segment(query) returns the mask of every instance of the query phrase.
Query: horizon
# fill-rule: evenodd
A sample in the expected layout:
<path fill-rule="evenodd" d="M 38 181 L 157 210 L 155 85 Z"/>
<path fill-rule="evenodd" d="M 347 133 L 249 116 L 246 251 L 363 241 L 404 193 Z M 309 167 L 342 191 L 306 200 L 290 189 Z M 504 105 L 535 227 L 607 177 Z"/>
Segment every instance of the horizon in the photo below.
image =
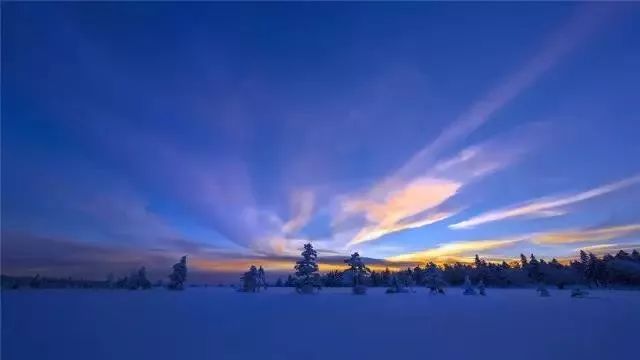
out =
<path fill-rule="evenodd" d="M 321 271 L 338 266 L 353 252 L 358 252 L 374 267 L 404 268 L 408 264 L 465 262 L 477 255 L 490 261 L 512 261 L 522 255 L 567 261 L 583 250 L 599 255 L 640 248 L 640 147 L 638 127 L 640 105 L 640 5 L 632 3 L 443 3 L 279 3 L 266 7 L 253 3 L 140 4 L 136 3 L 2 3 L 2 274 L 101 278 L 146 266 L 154 278 L 165 272 L 183 255 L 188 255 L 189 271 L 208 279 L 234 278 L 254 263 L 273 273 L 291 273 L 304 243 L 311 242 L 318 251 Z"/>

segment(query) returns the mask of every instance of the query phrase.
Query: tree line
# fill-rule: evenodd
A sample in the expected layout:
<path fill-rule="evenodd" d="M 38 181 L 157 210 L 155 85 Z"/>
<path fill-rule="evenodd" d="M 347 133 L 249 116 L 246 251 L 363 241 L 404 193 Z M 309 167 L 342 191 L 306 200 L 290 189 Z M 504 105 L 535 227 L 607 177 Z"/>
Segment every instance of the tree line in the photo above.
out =
<path fill-rule="evenodd" d="M 132 290 L 145 289 L 149 289 L 153 287 L 165 287 L 164 282 L 160 280 L 154 284 L 148 279 L 146 269 L 144 266 L 126 276 L 116 279 L 113 274 L 109 274 L 105 280 L 91 280 L 67 278 L 61 278 L 41 277 L 38 273 L 33 277 L 17 277 L 2 275 L 1 279 L 2 289 L 16 289 L 25 287 L 34 288 L 82 288 L 111 289 L 127 289 Z M 172 270 L 168 277 L 169 280 L 166 287 L 171 290 L 183 290 L 186 282 L 187 270 L 187 257 L 183 256 L 177 263 L 172 266 Z"/>
<path fill-rule="evenodd" d="M 310 288 L 357 286 L 387 287 L 399 285 L 406 287 L 427 285 L 434 289 L 439 288 L 432 285 L 437 282 L 451 286 L 462 286 L 468 276 L 472 282 L 494 287 L 511 287 L 528 286 L 544 283 L 561 289 L 569 285 L 582 285 L 590 287 L 629 286 L 640 286 L 640 253 L 635 249 L 631 253 L 621 250 L 614 255 L 607 254 L 601 257 L 581 250 L 578 259 L 563 264 L 554 258 L 550 261 L 539 259 L 533 254 L 528 257 L 521 253 L 519 261 L 495 263 L 487 261 L 476 255 L 473 263 L 458 263 L 439 265 L 429 261 L 423 266 L 418 266 L 395 272 L 386 269 L 382 271 L 372 271 L 363 264 L 359 254 L 355 253 L 345 261 L 348 267 L 343 270 L 332 270 L 320 276 L 316 262 L 317 255 L 310 244 L 306 244 L 300 261 L 296 263 L 295 272 L 284 280 L 280 278 L 273 285 L 277 287 L 295 287 L 302 292 L 309 292 Z"/>

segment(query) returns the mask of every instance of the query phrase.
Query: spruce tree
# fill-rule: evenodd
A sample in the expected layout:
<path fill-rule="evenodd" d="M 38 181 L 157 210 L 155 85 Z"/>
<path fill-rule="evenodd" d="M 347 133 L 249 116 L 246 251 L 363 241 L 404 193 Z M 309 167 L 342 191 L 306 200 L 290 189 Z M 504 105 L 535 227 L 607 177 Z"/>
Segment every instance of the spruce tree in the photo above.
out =
<path fill-rule="evenodd" d="M 476 295 L 476 292 L 474 288 L 468 275 L 466 275 L 465 278 L 464 286 L 464 290 L 463 294 L 466 295 Z"/>
<path fill-rule="evenodd" d="M 548 290 L 543 282 L 540 282 L 536 290 L 542 298 L 543 297 L 549 297 L 550 295 Z"/>
<path fill-rule="evenodd" d="M 366 267 L 357 251 L 351 255 L 351 258 L 343 261 L 349 266 L 349 270 L 352 276 L 352 290 L 354 294 L 365 294 L 367 289 L 364 283 L 367 276 L 371 271 L 370 269 Z"/>
<path fill-rule="evenodd" d="M 264 270 L 262 266 L 259 266 L 258 273 L 258 291 L 261 286 L 265 291 L 267 288 L 267 286 L 265 274 Z"/>
<path fill-rule="evenodd" d="M 147 278 L 146 269 L 143 265 L 138 271 L 132 271 L 130 275 L 127 279 L 126 287 L 131 290 L 144 289 L 149 289 L 151 286 L 151 282 Z"/>
<path fill-rule="evenodd" d="M 477 286 L 478 287 L 479 295 L 485 296 L 486 295 L 485 290 L 485 285 L 483 280 L 481 278 Z"/>
<path fill-rule="evenodd" d="M 187 261 L 186 256 L 183 256 L 178 263 L 173 265 L 173 272 L 169 276 L 170 282 L 168 288 L 172 290 L 184 290 L 184 284 L 186 280 L 187 274 Z"/>
<path fill-rule="evenodd" d="M 239 291 L 245 292 L 249 292 L 253 293 L 258 291 L 259 287 L 259 273 L 257 269 L 254 265 L 251 265 L 248 271 L 243 274 L 241 278 L 242 282 L 242 286 Z"/>
<path fill-rule="evenodd" d="M 425 282 L 426 286 L 430 289 L 430 294 L 444 294 L 444 287 L 446 284 L 442 277 L 441 271 L 434 263 L 430 262 L 425 269 Z"/>
<path fill-rule="evenodd" d="M 41 278 L 39 274 L 36 274 L 31 280 L 29 284 L 30 287 L 33 288 L 40 288 L 41 284 Z"/>
<path fill-rule="evenodd" d="M 297 261 L 295 266 L 296 274 L 296 291 L 300 293 L 312 293 L 314 289 L 320 289 L 320 285 L 317 262 L 317 253 L 310 242 L 304 245 L 304 249 L 301 254 L 302 260 Z"/>
<path fill-rule="evenodd" d="M 391 294 L 398 293 L 406 293 L 409 291 L 403 285 L 396 275 L 391 275 L 389 288 L 385 292 Z"/>

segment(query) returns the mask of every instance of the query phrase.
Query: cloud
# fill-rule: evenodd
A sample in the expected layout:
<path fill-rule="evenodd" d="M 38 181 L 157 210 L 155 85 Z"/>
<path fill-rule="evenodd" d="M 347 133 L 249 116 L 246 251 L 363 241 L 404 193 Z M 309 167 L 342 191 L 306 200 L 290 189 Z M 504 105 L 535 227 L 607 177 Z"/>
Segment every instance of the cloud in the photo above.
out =
<path fill-rule="evenodd" d="M 640 174 L 632 177 L 619 181 L 588 190 L 583 192 L 565 196 L 547 197 L 534 200 L 518 205 L 502 209 L 487 212 L 471 218 L 467 220 L 450 225 L 449 227 L 453 229 L 464 229 L 487 223 L 513 218 L 526 217 L 542 217 L 563 215 L 567 212 L 561 207 L 584 201 L 622 189 L 640 182 Z"/>
<path fill-rule="evenodd" d="M 387 260 L 392 261 L 409 261 L 424 262 L 425 260 L 434 261 L 441 261 L 450 258 L 458 258 L 462 256 L 469 256 L 483 251 L 503 248 L 511 246 L 516 243 L 526 240 L 527 236 L 514 237 L 516 238 L 493 240 L 483 240 L 473 241 L 455 242 L 443 244 L 439 244 L 437 247 L 421 251 L 388 257 Z"/>
<path fill-rule="evenodd" d="M 291 201 L 291 206 L 293 217 L 283 225 L 282 230 L 283 234 L 290 234 L 297 231 L 307 224 L 312 217 L 315 203 L 315 197 L 313 192 L 308 190 L 304 191 L 298 191 L 293 193 Z"/>
<path fill-rule="evenodd" d="M 518 70 L 511 74 L 497 86 L 475 102 L 454 121 L 452 125 L 443 130 L 435 140 L 420 150 L 398 170 L 394 177 L 410 177 L 422 171 L 425 165 L 432 163 L 438 153 L 467 136 L 489 120 L 494 114 L 505 106 L 538 80 L 543 74 L 552 68 L 579 45 L 606 20 L 612 9 L 599 7 L 582 6 L 572 16 L 569 20 L 549 36 L 547 40 L 534 56 L 530 57 Z"/>
<path fill-rule="evenodd" d="M 574 250 L 575 252 L 579 252 L 581 250 L 588 252 L 594 253 L 596 255 L 603 255 L 607 254 L 616 253 L 621 250 L 628 251 L 632 249 L 640 249 L 640 243 L 614 243 L 610 244 L 601 244 L 581 247 Z"/>
<path fill-rule="evenodd" d="M 534 83 L 588 37 L 600 24 L 606 18 L 603 14 L 602 9 L 586 6 L 581 8 L 566 23 L 549 37 L 540 50 L 518 69 L 497 86 L 469 106 L 451 125 L 447 127 L 431 142 L 418 151 L 395 172 L 375 185 L 359 200 L 347 200 L 346 213 L 358 208 L 367 220 L 362 229 L 350 243 L 355 244 L 376 239 L 390 233 L 403 230 L 411 227 L 399 225 L 398 219 L 409 212 L 425 211 L 437 207 L 456 194 L 465 183 L 454 177 L 434 176 L 440 172 L 461 173 L 462 177 L 469 178 L 484 176 L 506 166 L 510 159 L 498 159 L 492 162 L 476 160 L 478 148 L 470 148 L 463 151 L 456 157 L 443 161 L 439 158 L 443 152 L 465 138 L 489 120 L 492 116 Z M 410 200 L 403 196 L 406 192 L 419 191 L 425 198 L 430 191 L 424 187 L 416 189 L 416 183 L 438 181 L 450 184 L 446 189 L 435 185 L 432 194 L 434 201 L 424 204 L 419 210 L 414 200 Z M 472 162 L 478 166 L 471 170 L 462 166 Z M 434 222 L 425 221 L 423 226 Z M 499 154 L 510 154 L 507 150 Z M 340 213 L 339 220 L 345 215 Z"/>
<path fill-rule="evenodd" d="M 544 233 L 536 235 L 532 238 L 532 242 L 539 244 L 560 244 L 584 242 L 604 241 L 622 237 L 640 232 L 640 224 L 629 224 L 627 225 L 623 225 L 603 228 L 565 231 Z"/>
<path fill-rule="evenodd" d="M 377 185 L 363 194 L 352 195 L 342 200 L 335 221 L 338 225 L 357 218 L 361 220 L 360 228 L 348 243 L 348 246 L 375 240 L 390 233 L 421 227 L 442 221 L 455 215 L 462 209 L 458 206 L 453 206 L 448 202 L 453 198 L 467 185 L 506 167 L 516 161 L 532 147 L 540 132 L 546 128 L 546 124 L 536 123 L 521 127 L 478 144 L 465 148 L 453 156 L 438 161 L 421 176 L 404 181 L 397 179 L 392 187 L 389 182 Z"/>
<path fill-rule="evenodd" d="M 28 274 L 33 275 L 40 273 L 50 276 L 73 276 L 92 277 L 98 279 L 104 278 L 109 272 L 116 272 L 125 273 L 144 265 L 155 271 L 166 273 L 179 254 L 168 252 L 152 251 L 134 247 L 101 245 L 84 241 L 77 241 L 72 239 L 43 236 L 29 233 L 2 231 L 2 272 L 9 274 Z"/>

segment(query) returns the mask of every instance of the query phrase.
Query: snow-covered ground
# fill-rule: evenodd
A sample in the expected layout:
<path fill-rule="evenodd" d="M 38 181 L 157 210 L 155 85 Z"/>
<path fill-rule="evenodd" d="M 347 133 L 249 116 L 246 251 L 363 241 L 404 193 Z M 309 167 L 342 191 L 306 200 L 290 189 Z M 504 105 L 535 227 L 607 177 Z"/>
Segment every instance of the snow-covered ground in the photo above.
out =
<path fill-rule="evenodd" d="M 447 296 L 431 296 L 422 288 L 411 294 L 384 295 L 384 289 L 371 289 L 366 296 L 352 296 L 349 289 L 323 289 L 319 295 L 299 295 L 287 288 L 273 288 L 258 294 L 238 293 L 229 288 L 191 288 L 183 292 L 174 292 L 158 289 L 148 291 L 70 290 L 29 290 L 2 292 L 2 360 L 38 359 L 91 360 L 106 359 L 333 359 L 533 359 L 594 359 L 637 358 L 640 324 L 640 291 L 591 291 L 592 298 L 571 299 L 568 291 L 551 290 L 551 298 L 539 298 L 533 289 L 488 290 L 488 297 L 463 297 L 461 289 L 448 289 Z"/>

